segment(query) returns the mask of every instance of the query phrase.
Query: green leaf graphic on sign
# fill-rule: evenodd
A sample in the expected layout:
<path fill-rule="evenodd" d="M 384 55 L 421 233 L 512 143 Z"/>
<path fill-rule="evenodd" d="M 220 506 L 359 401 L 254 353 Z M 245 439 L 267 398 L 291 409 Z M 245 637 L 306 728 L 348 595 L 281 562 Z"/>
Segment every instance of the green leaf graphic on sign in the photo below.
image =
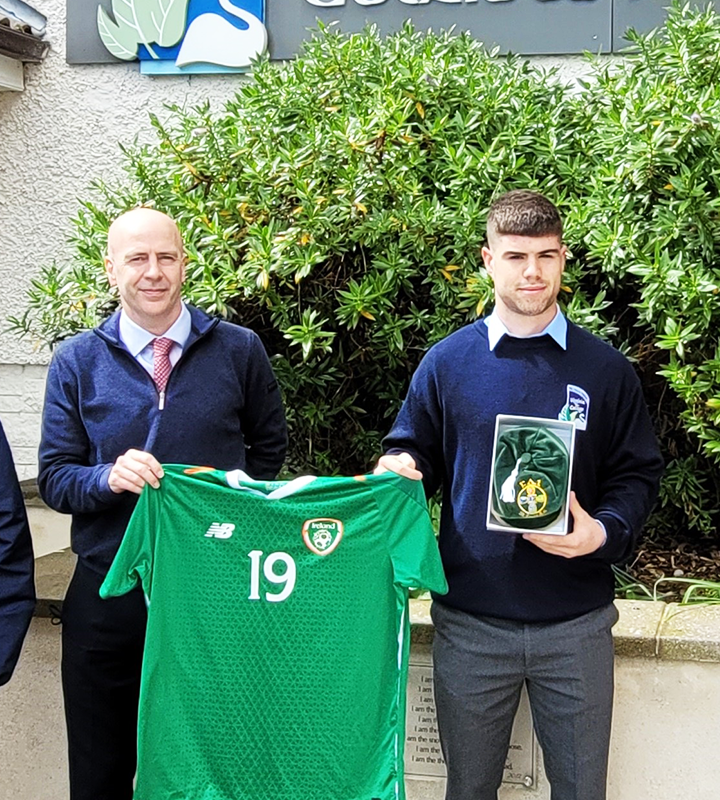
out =
<path fill-rule="evenodd" d="M 136 29 L 121 22 L 118 24 L 114 23 L 101 6 L 97 8 L 97 21 L 98 31 L 103 43 L 110 53 L 116 57 L 125 60 L 131 60 L 137 57 L 138 43 Z"/>
<path fill-rule="evenodd" d="M 105 46 L 113 55 L 124 60 L 136 58 L 139 43 L 145 45 L 150 55 L 154 58 L 158 57 L 150 45 L 156 43 L 164 47 L 171 47 L 180 40 L 185 29 L 188 0 L 112 0 L 112 12 L 115 22 L 102 7 L 98 6 L 98 31 Z"/>
<path fill-rule="evenodd" d="M 141 31 L 148 38 L 144 41 L 155 42 L 163 47 L 171 47 L 180 41 L 185 29 L 188 0 L 135 0 L 136 15 Z"/>

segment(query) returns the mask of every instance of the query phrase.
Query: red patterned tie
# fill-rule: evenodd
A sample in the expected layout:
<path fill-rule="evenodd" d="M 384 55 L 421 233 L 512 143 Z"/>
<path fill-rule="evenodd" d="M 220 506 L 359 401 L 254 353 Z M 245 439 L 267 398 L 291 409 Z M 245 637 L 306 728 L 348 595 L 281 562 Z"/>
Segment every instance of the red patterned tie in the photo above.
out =
<path fill-rule="evenodd" d="M 154 354 L 153 365 L 154 369 L 153 374 L 153 378 L 159 392 L 164 393 L 172 367 L 169 357 L 169 353 L 173 346 L 174 342 L 172 339 L 161 337 L 153 340 L 153 350 Z"/>

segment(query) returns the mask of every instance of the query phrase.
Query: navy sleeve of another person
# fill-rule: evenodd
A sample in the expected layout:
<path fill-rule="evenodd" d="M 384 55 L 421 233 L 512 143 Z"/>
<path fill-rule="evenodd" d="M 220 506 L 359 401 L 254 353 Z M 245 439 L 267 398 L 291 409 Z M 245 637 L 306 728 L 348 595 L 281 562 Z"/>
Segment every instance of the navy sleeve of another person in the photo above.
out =
<path fill-rule="evenodd" d="M 0 686 L 9 681 L 19 656 L 23 640 L 29 625 L 35 604 L 34 567 L 32 543 L 24 503 L 7 440 L 0 423 Z"/>

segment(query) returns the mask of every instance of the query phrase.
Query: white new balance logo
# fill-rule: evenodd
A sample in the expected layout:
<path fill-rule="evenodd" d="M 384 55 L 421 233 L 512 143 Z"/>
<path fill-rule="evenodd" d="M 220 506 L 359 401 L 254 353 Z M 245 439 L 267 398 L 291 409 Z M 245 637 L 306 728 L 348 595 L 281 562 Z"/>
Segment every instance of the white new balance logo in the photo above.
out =
<path fill-rule="evenodd" d="M 207 537 L 223 539 L 227 539 L 231 537 L 235 529 L 235 525 L 231 523 L 223 523 L 213 522 L 209 528 L 205 535 Z"/>

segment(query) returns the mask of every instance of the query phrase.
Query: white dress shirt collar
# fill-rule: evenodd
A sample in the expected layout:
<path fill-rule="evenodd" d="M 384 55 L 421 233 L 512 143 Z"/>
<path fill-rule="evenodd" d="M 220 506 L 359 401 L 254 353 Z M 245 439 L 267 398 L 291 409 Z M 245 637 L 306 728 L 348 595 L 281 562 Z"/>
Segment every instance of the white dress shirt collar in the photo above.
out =
<path fill-rule="evenodd" d="M 134 358 L 138 358 L 139 354 L 158 336 L 147 331 L 129 318 L 125 311 L 121 310 L 119 322 L 119 337 Z M 191 315 L 183 302 L 181 312 L 178 318 L 173 324 L 162 336 L 173 340 L 179 347 L 183 348 L 190 334 L 191 328 Z"/>
<path fill-rule="evenodd" d="M 495 309 L 484 321 L 488 330 L 488 336 L 489 348 L 492 352 L 504 335 L 516 338 L 535 338 L 548 334 L 562 349 L 567 350 L 567 320 L 560 310 L 559 306 L 556 306 L 556 313 L 552 321 L 541 332 L 525 337 L 518 337 L 510 332 L 500 318 Z"/>

